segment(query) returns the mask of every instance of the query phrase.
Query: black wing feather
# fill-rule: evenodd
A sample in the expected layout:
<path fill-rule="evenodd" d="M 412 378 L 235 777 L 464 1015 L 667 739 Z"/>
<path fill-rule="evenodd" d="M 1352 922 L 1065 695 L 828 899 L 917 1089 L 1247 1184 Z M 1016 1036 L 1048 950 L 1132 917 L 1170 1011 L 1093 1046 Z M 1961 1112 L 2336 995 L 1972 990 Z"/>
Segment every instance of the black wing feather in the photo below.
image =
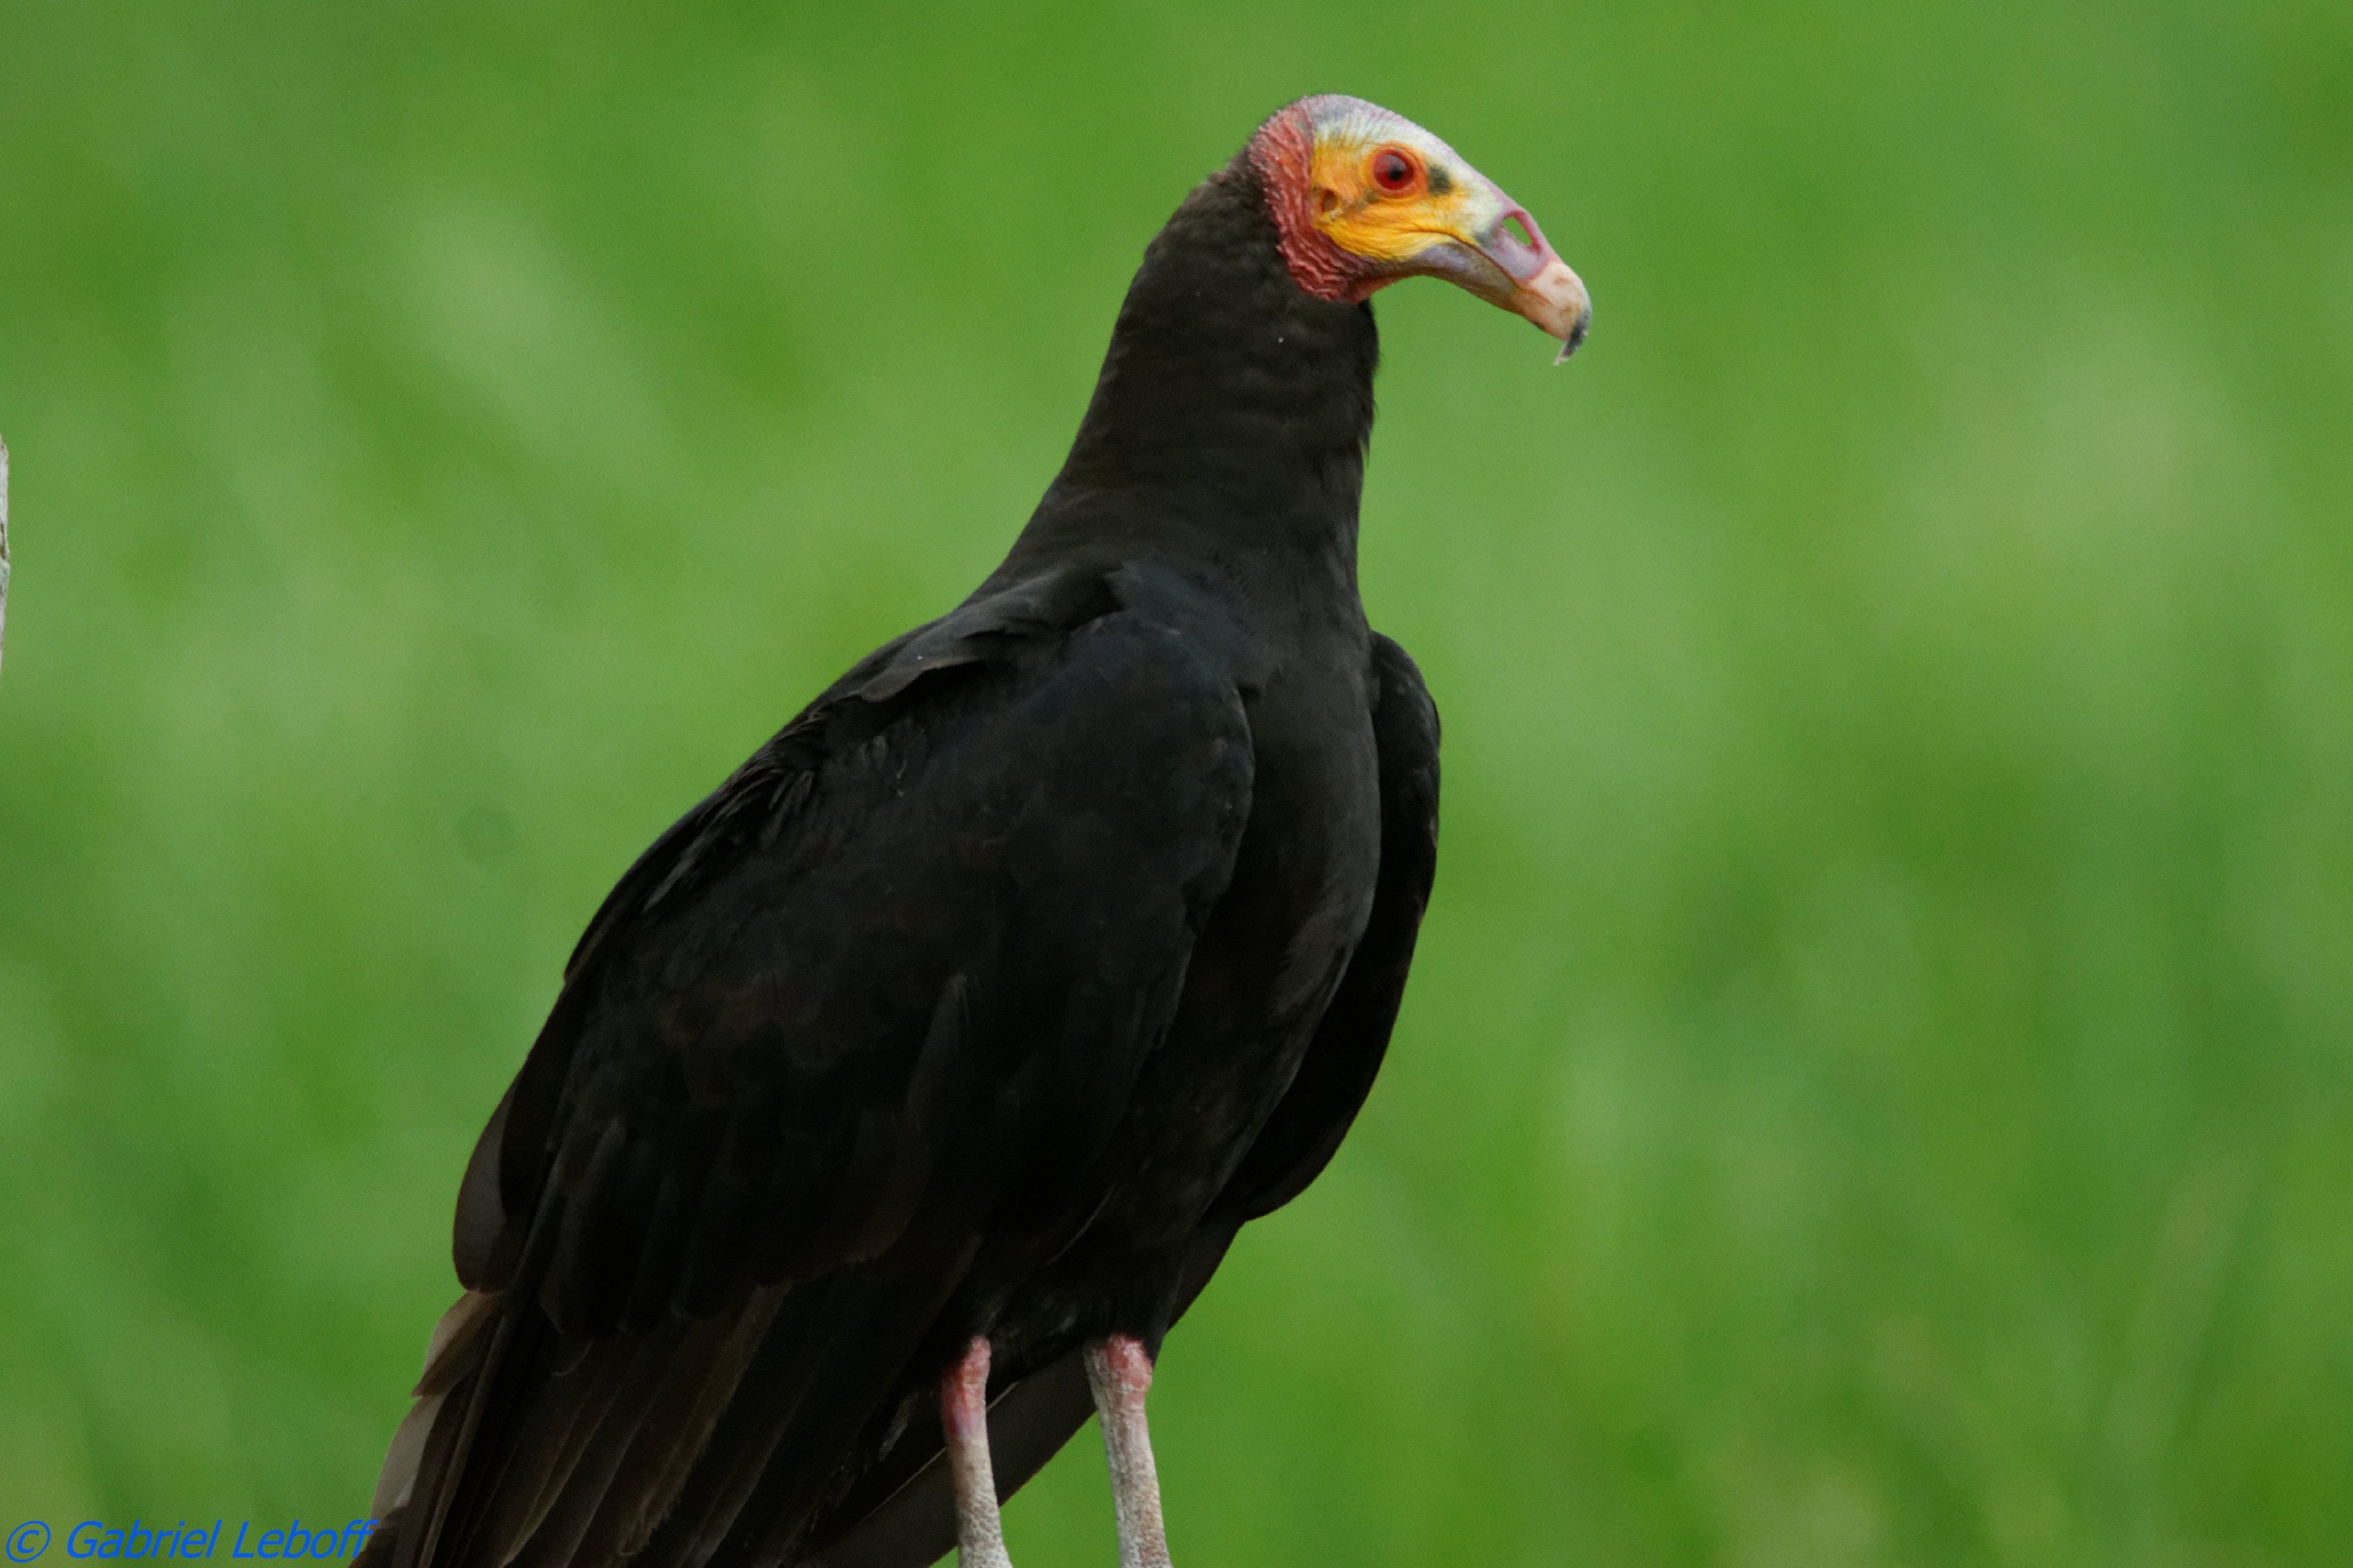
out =
<path fill-rule="evenodd" d="M 548 1023 L 486 1132 L 462 1187 L 454 1250 L 480 1323 L 426 1380 L 437 1388 L 410 1478 L 386 1477 L 398 1521 L 373 1548 L 398 1568 L 634 1561 L 647 1568 L 778 1562 L 839 1484 L 832 1470 L 888 1400 L 971 1259 L 989 1205 L 1091 1161 L 1173 1008 L 1191 942 L 1223 888 L 1249 808 L 1250 746 L 1239 693 L 1176 634 L 1121 611 L 1044 631 L 1055 613 L 1107 603 L 1101 590 L 1046 584 L 935 625 L 868 659 L 670 831 L 624 877 L 583 938 Z"/>
<path fill-rule="evenodd" d="M 1377 634 L 1373 645 L 1373 714 L 1381 799 L 1381 861 L 1373 906 L 1363 934 L 1297 1076 L 1195 1237 L 1170 1318 L 1181 1317 L 1216 1269 L 1240 1225 L 1287 1203 L 1323 1172 L 1362 1106 L 1386 1053 L 1435 873 L 1440 784 L 1438 715 L 1416 665 L 1398 644 Z M 953 1492 L 936 1436 L 910 1436 L 812 1531 L 812 1568 L 922 1568 L 955 1546 Z M 990 1444 L 1000 1496 L 1010 1497 L 1094 1414 L 1085 1374 L 1075 1352 L 999 1392 L 989 1410 Z"/>
<path fill-rule="evenodd" d="M 1435 874 L 1440 794 L 1439 718 L 1418 668 L 1398 644 L 1377 633 L 1373 640 L 1374 726 L 1378 761 L 1381 808 L 1380 868 L 1368 922 L 1297 1075 L 1219 1199 L 1214 1213 L 1240 1223 L 1265 1215 L 1297 1196 L 1328 1164 L 1368 1096 L 1388 1045 Z"/>

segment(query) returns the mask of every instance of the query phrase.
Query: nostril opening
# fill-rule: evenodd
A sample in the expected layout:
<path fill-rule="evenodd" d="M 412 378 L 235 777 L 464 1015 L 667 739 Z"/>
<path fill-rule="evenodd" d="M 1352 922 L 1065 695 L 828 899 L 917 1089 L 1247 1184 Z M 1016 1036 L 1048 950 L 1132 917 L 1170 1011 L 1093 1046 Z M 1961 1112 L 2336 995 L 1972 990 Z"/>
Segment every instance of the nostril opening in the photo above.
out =
<path fill-rule="evenodd" d="M 1509 215 L 1504 221 L 1504 227 L 1508 234 L 1521 244 L 1535 249 L 1535 242 L 1518 215 Z"/>

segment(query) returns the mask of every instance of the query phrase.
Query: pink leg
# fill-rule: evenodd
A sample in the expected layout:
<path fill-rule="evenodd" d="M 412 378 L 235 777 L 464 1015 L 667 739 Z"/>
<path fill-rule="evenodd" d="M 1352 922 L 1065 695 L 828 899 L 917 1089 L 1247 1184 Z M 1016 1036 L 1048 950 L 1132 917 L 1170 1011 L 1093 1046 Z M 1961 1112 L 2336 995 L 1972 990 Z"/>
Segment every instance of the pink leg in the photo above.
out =
<path fill-rule="evenodd" d="M 987 1417 L 987 1387 L 992 1352 L 987 1338 L 975 1337 L 962 1360 L 943 1379 L 940 1394 L 941 1415 L 954 1486 L 960 1568 L 1012 1568 L 1004 1540 L 988 1442 Z"/>
<path fill-rule="evenodd" d="M 1145 1401 L 1153 1376 L 1153 1365 L 1139 1342 L 1125 1335 L 1113 1335 L 1087 1348 L 1085 1361 L 1105 1445 L 1120 1543 L 1120 1568 L 1170 1568 L 1156 1472 L 1145 1420 Z"/>

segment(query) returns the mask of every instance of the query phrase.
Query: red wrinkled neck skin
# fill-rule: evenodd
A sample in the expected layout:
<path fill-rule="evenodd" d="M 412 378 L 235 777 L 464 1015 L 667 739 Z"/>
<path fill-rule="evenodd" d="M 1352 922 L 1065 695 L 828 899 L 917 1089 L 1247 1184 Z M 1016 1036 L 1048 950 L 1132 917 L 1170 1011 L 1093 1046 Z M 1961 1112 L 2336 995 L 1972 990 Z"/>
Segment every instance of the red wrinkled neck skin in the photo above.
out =
<path fill-rule="evenodd" d="M 1363 261 L 1335 244 L 1315 223 L 1313 204 L 1313 130 L 1306 114 L 1294 106 L 1267 121 L 1252 138 L 1248 153 L 1264 186 L 1268 206 L 1277 226 L 1279 248 L 1292 279 L 1307 293 L 1335 302 L 1360 302 L 1390 279 L 1369 276 Z"/>

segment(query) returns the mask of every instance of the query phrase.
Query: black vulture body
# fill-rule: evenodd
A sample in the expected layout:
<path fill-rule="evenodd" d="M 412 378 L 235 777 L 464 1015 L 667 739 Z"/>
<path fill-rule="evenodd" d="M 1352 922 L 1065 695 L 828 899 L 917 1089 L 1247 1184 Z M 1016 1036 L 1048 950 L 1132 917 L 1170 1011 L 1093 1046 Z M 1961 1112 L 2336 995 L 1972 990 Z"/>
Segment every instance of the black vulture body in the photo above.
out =
<path fill-rule="evenodd" d="M 1079 1347 L 1113 1331 L 1158 1346 L 1246 1222 L 1288 1201 L 1323 1169 L 1361 1105 L 1385 1049 L 1435 863 L 1438 724 L 1411 660 L 1367 627 L 1356 586 L 1357 509 L 1377 347 L 1370 309 L 1307 294 L 1285 270 L 1258 174 L 1245 156 L 1197 189 L 1147 250 L 1069 460 L 1003 564 L 961 607 L 863 659 L 649 849 L 616 888 L 581 941 L 549 1021 L 479 1145 L 459 1196 L 456 1256 L 468 1293 L 438 1331 L 417 1406 L 388 1459 L 372 1559 L 406 1568 L 624 1563 L 663 1568 L 820 1563 L 838 1568 L 914 1568 L 955 1543 L 933 1390 L 971 1335 L 994 1344 L 991 1426 L 1000 1490 L 1018 1486 L 1089 1414 Z"/>

